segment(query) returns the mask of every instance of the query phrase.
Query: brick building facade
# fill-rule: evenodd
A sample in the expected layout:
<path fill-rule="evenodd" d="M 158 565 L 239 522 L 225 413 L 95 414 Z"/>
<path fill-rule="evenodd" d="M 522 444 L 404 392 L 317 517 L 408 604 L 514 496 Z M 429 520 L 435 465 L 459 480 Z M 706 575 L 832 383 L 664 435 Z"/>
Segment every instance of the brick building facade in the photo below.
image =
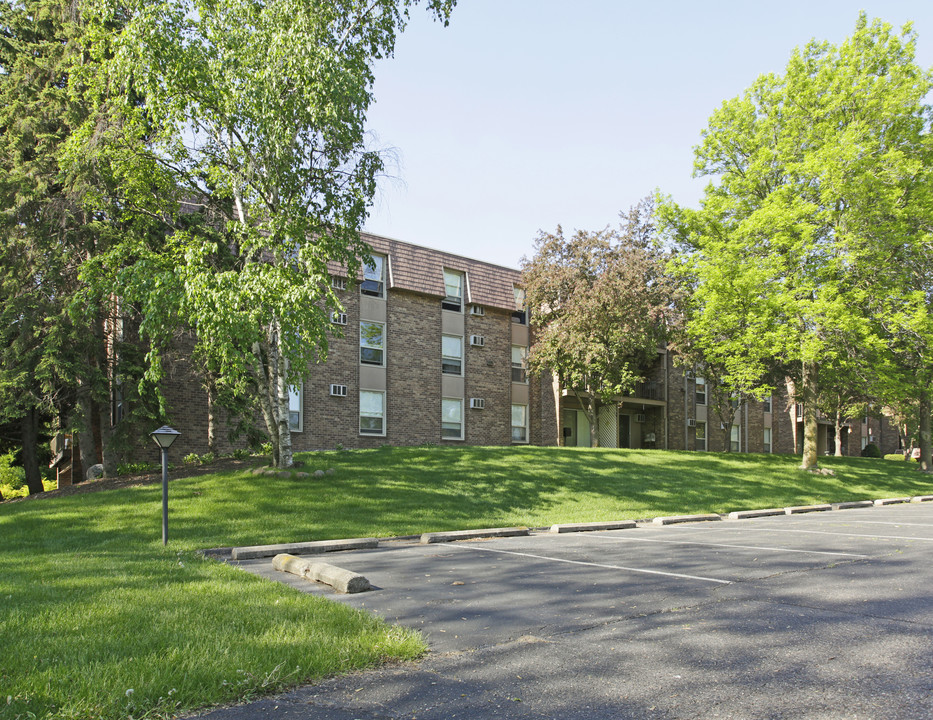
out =
<path fill-rule="evenodd" d="M 291 395 L 292 442 L 294 450 L 377 447 L 381 445 L 590 445 L 589 424 L 574 394 L 546 377 L 528 377 L 523 364 L 534 334 L 522 309 L 519 271 L 374 235 L 364 235 L 376 263 L 354 284 L 339 265 L 331 268 L 333 283 L 345 311 L 335 316 L 327 362 L 311 366 L 303 382 Z M 662 349 L 643 383 L 630 395 L 600 409 L 600 446 L 720 451 L 728 444 L 733 451 L 791 453 L 802 445 L 802 424 L 782 393 L 765 402 L 739 402 L 728 429 L 716 409 L 713 390 L 698 376 L 675 365 L 672 354 Z M 172 423 L 182 434 L 175 448 L 182 453 L 207 451 L 207 394 L 181 351 L 165 388 Z M 900 446 L 897 432 L 884 417 L 848 420 L 843 441 L 843 454 L 858 455 L 866 442 L 874 442 L 886 454 Z M 819 453 L 833 451 L 833 424 L 820 420 Z M 217 413 L 215 434 L 220 452 L 230 451 L 222 410 Z"/>

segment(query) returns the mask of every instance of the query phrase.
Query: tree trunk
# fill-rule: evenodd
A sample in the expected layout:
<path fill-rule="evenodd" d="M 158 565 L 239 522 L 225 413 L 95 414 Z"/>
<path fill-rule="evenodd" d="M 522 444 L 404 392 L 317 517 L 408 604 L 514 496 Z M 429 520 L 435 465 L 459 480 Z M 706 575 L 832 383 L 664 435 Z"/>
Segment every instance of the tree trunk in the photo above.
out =
<path fill-rule="evenodd" d="M 26 481 L 30 494 L 37 494 L 44 491 L 38 460 L 38 410 L 34 407 L 30 406 L 25 412 L 21 422 L 22 440 L 22 459 Z"/>
<path fill-rule="evenodd" d="M 207 409 L 208 413 L 207 438 L 208 450 L 216 456 L 217 455 L 215 411 L 216 401 L 216 385 L 213 377 L 208 376 L 205 387 L 207 396 Z"/>
<path fill-rule="evenodd" d="M 841 440 L 842 438 L 842 430 L 843 420 L 841 412 L 837 410 L 835 421 L 835 437 L 834 435 L 835 443 L 835 447 L 834 456 L 839 457 L 843 457 Z"/>
<path fill-rule="evenodd" d="M 797 426 L 796 405 L 797 396 L 796 393 L 796 383 L 790 378 L 786 378 L 785 382 L 788 400 L 788 404 L 786 410 L 789 415 L 792 432 L 794 455 L 800 452 L 798 440 Z"/>
<path fill-rule="evenodd" d="M 816 399 L 816 366 L 814 362 L 805 361 L 802 365 L 802 397 L 804 420 L 804 436 L 801 469 L 810 470 L 818 467 L 818 429 Z"/>
<path fill-rule="evenodd" d="M 929 390 L 925 387 L 921 387 L 918 391 L 919 407 L 919 435 L 920 457 L 920 470 L 923 472 L 929 472 L 933 471 L 933 457 L 931 457 L 931 402 Z"/>
<path fill-rule="evenodd" d="M 277 362 L 274 367 L 276 371 L 275 382 L 277 413 L 277 429 L 279 440 L 279 461 L 277 467 L 285 469 L 292 467 L 294 463 L 292 449 L 289 410 L 289 389 L 287 379 L 287 361 L 278 354 L 278 348 L 276 348 Z"/>
<path fill-rule="evenodd" d="M 95 411 L 94 404 L 90 395 L 90 389 L 85 382 L 82 382 L 77 395 L 78 417 L 77 431 L 80 468 L 80 474 L 72 473 L 72 482 L 76 483 L 87 479 L 87 473 L 92 466 L 98 463 L 96 444 L 93 431 Z"/>
<path fill-rule="evenodd" d="M 268 353 L 264 352 L 260 343 L 254 343 L 252 350 L 255 360 L 253 371 L 257 381 L 258 395 L 260 407 L 272 447 L 272 467 L 278 467 L 279 449 L 279 438 L 276 427 L 275 411 L 268 392 L 270 371 L 268 359 Z"/>

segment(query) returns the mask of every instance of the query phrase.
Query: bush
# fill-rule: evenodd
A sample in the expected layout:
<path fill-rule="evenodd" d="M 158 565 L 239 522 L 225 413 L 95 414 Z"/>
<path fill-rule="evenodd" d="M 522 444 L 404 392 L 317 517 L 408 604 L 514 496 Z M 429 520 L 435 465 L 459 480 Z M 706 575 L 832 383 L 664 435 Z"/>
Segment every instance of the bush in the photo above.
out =
<path fill-rule="evenodd" d="M 136 462 L 134 463 L 125 463 L 117 465 L 117 475 L 130 475 L 145 474 L 162 469 L 159 463 Z"/>
<path fill-rule="evenodd" d="M 266 442 L 261 444 L 260 449 L 261 454 L 271 456 L 273 451 L 273 447 L 271 442 Z"/>
<path fill-rule="evenodd" d="M 881 458 L 882 456 L 880 451 L 878 447 L 873 443 L 869 443 L 861 452 L 861 457 L 872 458 Z"/>
<path fill-rule="evenodd" d="M 183 457 L 183 463 L 186 465 L 201 465 L 201 458 L 195 453 L 191 453 Z"/>
<path fill-rule="evenodd" d="M 250 450 L 246 448 L 238 448 L 233 450 L 232 455 L 233 458 L 238 460 L 248 458 L 251 454 Z"/>
<path fill-rule="evenodd" d="M 212 452 L 208 452 L 200 455 L 200 460 L 201 464 L 208 464 L 213 463 L 216 459 L 216 455 Z"/>
<path fill-rule="evenodd" d="M 904 453 L 895 453 L 891 454 L 887 454 L 883 456 L 885 460 L 889 460 L 904 461 L 906 458 Z"/>
<path fill-rule="evenodd" d="M 12 452 L 0 456 L 0 494 L 6 499 L 17 497 L 26 497 L 29 493 L 25 480 L 25 472 L 22 467 L 13 465 L 14 457 L 14 453 Z"/>

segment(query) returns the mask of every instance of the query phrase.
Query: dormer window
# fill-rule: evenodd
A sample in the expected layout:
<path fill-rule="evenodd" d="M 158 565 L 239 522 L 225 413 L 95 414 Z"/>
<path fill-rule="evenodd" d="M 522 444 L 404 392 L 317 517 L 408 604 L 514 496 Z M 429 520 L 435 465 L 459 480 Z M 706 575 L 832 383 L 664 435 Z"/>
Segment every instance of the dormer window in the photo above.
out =
<path fill-rule="evenodd" d="M 444 269 L 444 280 L 446 296 L 442 302 L 442 309 L 458 312 L 462 312 L 463 308 L 463 304 L 464 274 L 461 272 Z"/>
<path fill-rule="evenodd" d="M 360 285 L 361 294 L 379 298 L 384 298 L 385 282 L 385 264 L 386 257 L 374 254 L 371 259 L 372 265 L 364 265 L 364 275 L 363 280 Z"/>

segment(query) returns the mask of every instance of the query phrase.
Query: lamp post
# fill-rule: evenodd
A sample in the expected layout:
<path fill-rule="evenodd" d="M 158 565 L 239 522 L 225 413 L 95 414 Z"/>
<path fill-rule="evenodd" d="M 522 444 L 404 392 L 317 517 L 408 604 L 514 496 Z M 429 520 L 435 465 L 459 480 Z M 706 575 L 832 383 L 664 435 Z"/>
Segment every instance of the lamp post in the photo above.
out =
<path fill-rule="evenodd" d="M 181 433 L 168 426 L 163 426 L 149 434 L 161 450 L 162 470 L 162 537 L 163 545 L 167 545 L 168 533 L 168 449 Z"/>

